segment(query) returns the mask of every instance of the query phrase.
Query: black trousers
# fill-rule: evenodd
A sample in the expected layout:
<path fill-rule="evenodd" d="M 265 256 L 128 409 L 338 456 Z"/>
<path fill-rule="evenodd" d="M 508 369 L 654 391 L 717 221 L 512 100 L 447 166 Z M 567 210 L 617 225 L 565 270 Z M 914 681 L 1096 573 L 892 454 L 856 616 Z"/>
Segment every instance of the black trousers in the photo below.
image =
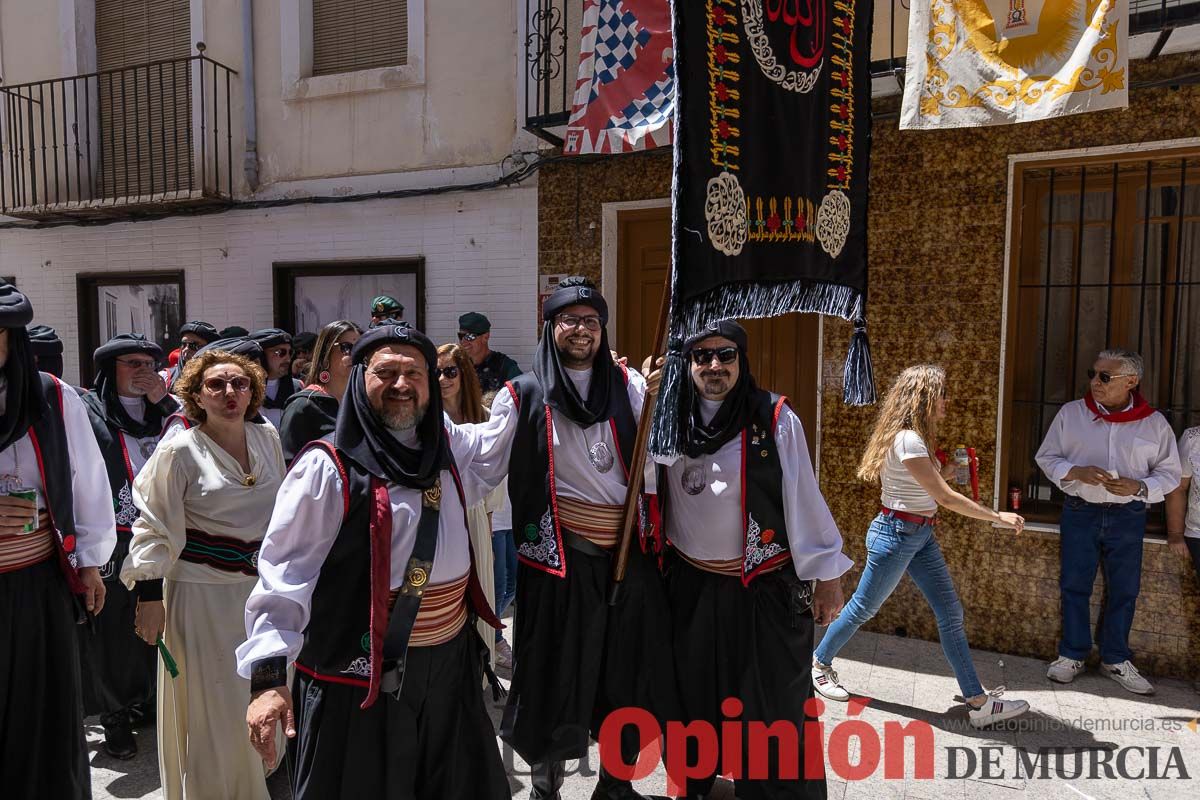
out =
<path fill-rule="evenodd" d="M 91 798 L 90 774 L 84 735 L 75 603 L 54 557 L 16 572 L 0 573 L 0 787 L 0 795 L 7 800 L 86 800 Z"/>
<path fill-rule="evenodd" d="M 688 796 L 710 792 L 716 775 L 730 767 L 721 763 L 723 722 L 734 719 L 722 714 L 721 703 L 731 697 L 741 701 L 742 763 L 744 770 L 751 762 L 746 723 L 790 721 L 797 732 L 797 752 L 780 753 L 781 746 L 772 742 L 767 760 L 767 780 L 734 779 L 738 800 L 825 800 L 825 778 L 804 779 L 804 703 L 813 696 L 810 673 L 814 643 L 814 625 L 811 610 L 797 609 L 794 598 L 799 582 L 789 566 L 757 578 L 746 588 L 738 578 L 706 572 L 675 556 L 668 567 L 667 582 L 674 630 L 673 639 L 685 720 L 706 722 L 718 733 L 718 766 L 711 776 L 688 782 Z M 799 778 L 782 777 L 780 761 L 799 765 Z M 696 751 L 688 752 L 689 764 L 698 764 Z"/>
<path fill-rule="evenodd" d="M 626 576 L 616 606 L 608 606 L 612 556 L 567 549 L 567 573 L 562 579 L 522 563 L 519 567 L 513 679 L 500 730 L 501 737 L 529 763 L 580 758 L 587 753 L 590 738 L 597 736 L 606 717 L 617 708 L 632 707 L 647 709 L 659 720 L 660 730 L 668 719 L 678 719 L 680 711 L 670 639 L 670 616 L 664 584 L 655 559 L 632 546 Z M 637 754 L 637 731 L 631 727 L 623 731 L 622 750 L 628 764 Z"/>
<path fill-rule="evenodd" d="M 369 800 L 508 800 L 511 794 L 491 723 L 484 706 L 481 683 L 480 639 L 470 623 L 451 641 L 438 646 L 409 648 L 400 699 L 382 692 L 368 709 L 359 708 L 366 695 L 362 687 L 323 681 L 297 671 L 293 684 L 293 699 L 298 729 L 296 738 L 289 741 L 288 757 L 295 800 L 327 800 L 333 798 Z"/>

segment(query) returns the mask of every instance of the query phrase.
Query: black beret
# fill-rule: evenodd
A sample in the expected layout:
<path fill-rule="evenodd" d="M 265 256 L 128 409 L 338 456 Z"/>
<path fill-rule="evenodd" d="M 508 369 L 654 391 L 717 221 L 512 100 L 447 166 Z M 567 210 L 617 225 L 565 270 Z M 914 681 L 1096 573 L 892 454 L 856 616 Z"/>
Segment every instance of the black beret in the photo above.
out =
<path fill-rule="evenodd" d="M 719 336 L 733 341 L 744 355 L 747 351 L 748 345 L 747 332 L 737 321 L 730 319 L 709 322 L 703 330 L 688 338 L 684 345 L 684 352 L 688 353 L 702 341 L 710 337 Z"/>
<path fill-rule="evenodd" d="M 159 345 L 149 340 L 143 334 L 127 333 L 115 336 L 106 343 L 94 351 L 94 362 L 98 366 L 104 361 L 132 353 L 141 353 L 152 356 L 156 361 L 163 357 L 163 351 Z"/>
<path fill-rule="evenodd" d="M 33 309 L 27 297 L 10 284 L 6 283 L 0 283 L 0 327 L 7 328 L 24 328 L 29 325 L 33 317 Z"/>
<path fill-rule="evenodd" d="M 244 327 L 237 325 L 231 325 L 221 329 L 219 334 L 221 338 L 236 338 L 249 336 L 249 331 Z"/>
<path fill-rule="evenodd" d="M 206 344 L 215 341 L 220 338 L 220 335 L 215 327 L 208 323 L 203 321 L 189 321 L 180 327 L 179 332 L 181 336 L 186 333 L 190 333 L 204 340 Z"/>
<path fill-rule="evenodd" d="M 256 362 L 265 370 L 269 369 L 264 349 L 255 341 L 245 337 L 232 337 L 219 339 L 208 344 L 197 351 L 196 356 L 206 352 L 219 350 L 244 356 Z"/>
<path fill-rule="evenodd" d="M 578 276 L 571 276 L 561 281 L 556 291 L 547 298 L 543 305 L 542 314 L 543 320 L 550 321 L 565 308 L 574 305 L 586 305 L 596 310 L 601 319 L 601 324 L 606 325 L 608 321 L 608 308 L 607 303 L 594 284 L 588 279 Z"/>
<path fill-rule="evenodd" d="M 33 354 L 38 358 L 51 357 L 63 354 L 64 347 L 54 328 L 46 325 L 30 325 L 27 330 Z"/>
<path fill-rule="evenodd" d="M 278 346 L 284 344 L 291 344 L 293 340 L 291 334 L 279 328 L 268 328 L 255 331 L 249 335 L 249 338 L 259 343 L 260 346 L 265 349 Z"/>
<path fill-rule="evenodd" d="M 469 333 L 480 335 L 490 332 L 491 325 L 489 319 L 483 314 L 476 312 L 469 312 L 459 316 L 458 323 L 459 330 Z"/>
<path fill-rule="evenodd" d="M 355 364 L 366 362 L 374 351 L 389 344 L 399 344 L 415 346 L 422 352 L 431 368 L 437 365 L 437 353 L 435 345 L 426 335 L 404 322 L 393 319 L 387 319 L 370 329 L 357 340 L 352 351 L 352 359 Z"/>
<path fill-rule="evenodd" d="M 293 348 L 298 351 L 301 350 L 311 351 L 315 346 L 317 334 L 310 332 L 302 332 L 296 334 L 292 340 Z"/>

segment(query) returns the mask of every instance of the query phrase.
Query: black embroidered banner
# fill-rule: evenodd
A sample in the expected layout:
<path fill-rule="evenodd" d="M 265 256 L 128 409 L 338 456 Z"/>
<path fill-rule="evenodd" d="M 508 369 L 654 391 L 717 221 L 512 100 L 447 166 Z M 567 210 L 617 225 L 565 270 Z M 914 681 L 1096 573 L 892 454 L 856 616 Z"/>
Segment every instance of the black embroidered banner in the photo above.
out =
<path fill-rule="evenodd" d="M 870 136 L 870 34 L 873 10 L 870 0 L 675 0 L 673 7 L 677 101 L 675 146 L 671 344 L 650 451 L 673 456 L 677 437 L 674 392 L 686 375 L 679 348 L 680 341 L 718 319 L 766 317 L 792 312 L 814 312 L 838 316 L 856 322 L 846 369 L 845 402 L 863 404 L 875 401 L 865 334 L 867 173 Z"/>

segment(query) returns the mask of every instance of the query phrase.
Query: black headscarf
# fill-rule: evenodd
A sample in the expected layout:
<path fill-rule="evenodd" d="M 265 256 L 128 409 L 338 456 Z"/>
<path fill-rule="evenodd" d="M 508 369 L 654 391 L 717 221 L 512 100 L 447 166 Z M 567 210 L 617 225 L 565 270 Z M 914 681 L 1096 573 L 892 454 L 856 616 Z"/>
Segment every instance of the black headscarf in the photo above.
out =
<path fill-rule="evenodd" d="M 546 404 L 580 426 L 587 427 L 612 417 L 614 397 L 619 396 L 613 389 L 624 385 L 619 370 L 611 358 L 606 328 L 608 317 L 607 303 L 593 284 L 584 278 L 570 277 L 559 283 L 559 287 L 543 304 L 543 333 L 535 353 L 533 370 L 542 388 Z M 584 305 L 596 310 L 601 320 L 599 348 L 592 363 L 592 377 L 587 398 L 582 398 L 562 365 L 554 337 L 554 318 L 566 308 L 575 305 Z"/>
<path fill-rule="evenodd" d="M 64 347 L 54 328 L 46 325 L 32 325 L 27 328 L 38 371 L 49 373 L 61 379 L 63 374 L 63 353 Z"/>
<path fill-rule="evenodd" d="M 164 408 L 143 397 L 144 421 L 140 423 L 130 416 L 120 400 L 115 374 L 117 357 L 131 354 L 143 354 L 160 361 L 163 355 L 161 347 L 140 334 L 118 334 L 94 352 L 94 362 L 97 374 L 93 392 L 88 393 L 83 401 L 110 426 L 138 438 L 155 436 L 162 432 L 164 418 L 171 412 L 164 413 Z"/>
<path fill-rule="evenodd" d="M 755 400 L 759 391 L 752 377 L 747 356 L 747 336 L 745 330 L 733 319 L 708 324 L 707 329 L 687 340 L 684 346 L 684 354 L 688 357 L 689 375 L 683 383 L 680 395 L 680 416 L 687 421 L 682 430 L 682 450 L 690 458 L 714 454 L 729 441 L 740 434 L 751 422 L 755 407 Z M 701 396 L 690 374 L 691 365 L 690 354 L 704 339 L 718 336 L 734 341 L 738 350 L 739 377 L 709 424 L 704 424 L 700 404 Z"/>
<path fill-rule="evenodd" d="M 345 401 L 340 404 L 334 440 L 340 451 L 376 477 L 410 488 L 423 490 L 433 486 L 441 471 L 448 468 L 452 462 L 448 439 L 445 433 L 440 389 L 434 371 L 437 364 L 436 349 L 431 340 L 422 333 L 392 318 L 381 322 L 357 340 L 352 353 L 353 364 Z M 381 347 L 395 344 L 415 346 L 425 358 L 428 366 L 428 408 L 416 428 L 418 450 L 402 445 L 371 407 L 366 393 L 365 380 L 366 364 L 373 353 Z"/>
<path fill-rule="evenodd" d="M 6 401 L 3 415 L 0 415 L 0 452 L 7 449 L 26 434 L 32 425 L 46 413 L 47 405 L 41 379 L 36 368 L 29 335 L 26 326 L 32 321 L 33 309 L 27 298 L 10 284 L 0 282 L 0 327 L 8 329 L 8 354 L 2 371 L 5 382 Z"/>

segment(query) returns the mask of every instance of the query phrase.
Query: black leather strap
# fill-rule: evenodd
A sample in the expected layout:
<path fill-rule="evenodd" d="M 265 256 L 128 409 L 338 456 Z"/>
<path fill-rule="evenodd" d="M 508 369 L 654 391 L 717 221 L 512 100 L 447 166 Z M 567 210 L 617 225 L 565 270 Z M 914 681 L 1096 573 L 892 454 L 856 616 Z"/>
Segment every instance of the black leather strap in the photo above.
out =
<path fill-rule="evenodd" d="M 562 532 L 564 545 L 587 555 L 608 557 L 612 555 L 612 551 L 607 550 L 597 545 L 593 542 L 574 532 L 563 528 Z"/>
<path fill-rule="evenodd" d="M 255 660 L 251 668 L 251 695 L 256 694 L 261 691 L 286 686 L 287 682 L 287 661 L 285 656 L 273 656 Z"/>

